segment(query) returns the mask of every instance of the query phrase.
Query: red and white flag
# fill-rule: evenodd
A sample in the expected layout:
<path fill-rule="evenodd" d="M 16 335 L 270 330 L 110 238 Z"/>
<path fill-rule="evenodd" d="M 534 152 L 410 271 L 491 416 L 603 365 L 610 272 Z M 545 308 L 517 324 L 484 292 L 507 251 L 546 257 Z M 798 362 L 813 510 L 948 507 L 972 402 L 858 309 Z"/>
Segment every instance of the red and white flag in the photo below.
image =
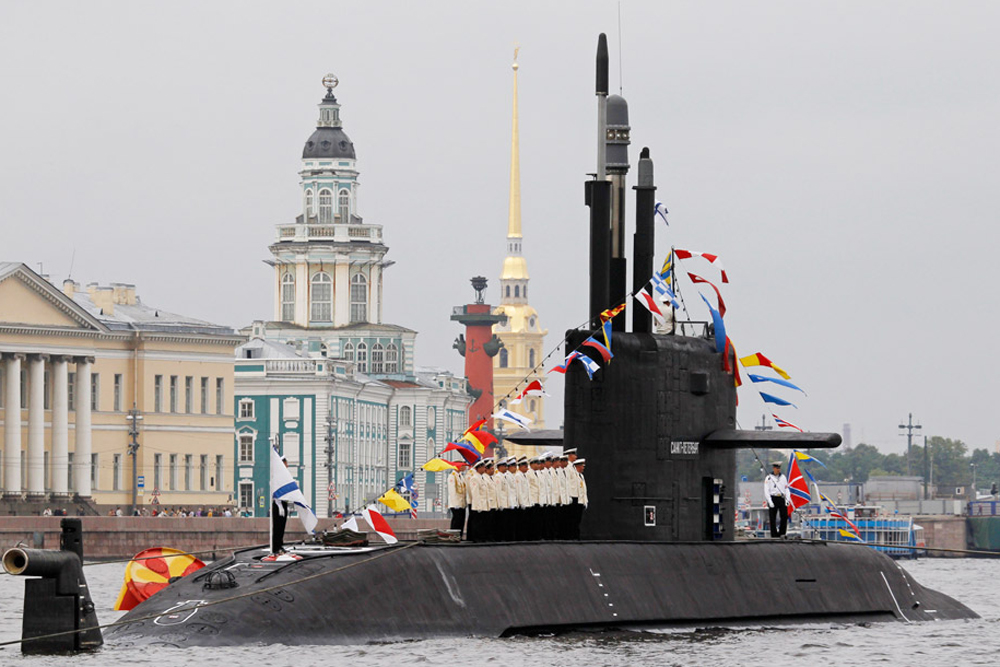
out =
<path fill-rule="evenodd" d="M 648 309 L 658 324 L 662 325 L 666 322 L 666 318 L 660 307 L 652 296 L 644 288 L 635 294 L 635 298 Z"/>
<path fill-rule="evenodd" d="M 674 249 L 674 255 L 681 260 L 688 259 L 694 256 L 704 258 L 720 270 L 722 283 L 729 283 L 727 275 L 718 256 L 712 253 L 692 251 L 681 249 Z"/>
<path fill-rule="evenodd" d="M 517 397 L 509 401 L 509 404 L 515 405 L 520 403 L 525 396 L 551 396 L 544 391 L 542 383 L 538 380 L 535 380 L 530 383 L 525 388 Z"/>
<path fill-rule="evenodd" d="M 398 540 L 388 523 L 374 505 L 369 505 L 362 512 L 363 516 L 375 532 L 388 544 L 395 544 Z"/>

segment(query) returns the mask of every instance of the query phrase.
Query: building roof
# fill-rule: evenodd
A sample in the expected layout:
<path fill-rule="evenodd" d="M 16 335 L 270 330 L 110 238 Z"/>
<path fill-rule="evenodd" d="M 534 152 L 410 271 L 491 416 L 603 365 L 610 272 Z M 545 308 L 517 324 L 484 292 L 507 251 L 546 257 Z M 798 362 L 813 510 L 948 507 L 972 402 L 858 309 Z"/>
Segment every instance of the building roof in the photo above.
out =
<path fill-rule="evenodd" d="M 223 335 L 236 335 L 235 331 L 230 327 L 173 313 L 143 304 L 137 296 L 134 304 L 114 304 L 112 314 L 106 313 L 94 303 L 89 293 L 83 291 L 75 293 L 71 298 L 74 302 L 112 330 L 132 330 Z"/>
<path fill-rule="evenodd" d="M 354 145 L 341 127 L 318 127 L 305 143 L 302 155 L 302 159 L 326 158 L 356 159 Z"/>
<path fill-rule="evenodd" d="M 243 359 L 310 359 L 309 355 L 298 352 L 294 347 L 285 343 L 277 342 L 260 338 L 254 338 L 236 348 L 236 359 Z"/>

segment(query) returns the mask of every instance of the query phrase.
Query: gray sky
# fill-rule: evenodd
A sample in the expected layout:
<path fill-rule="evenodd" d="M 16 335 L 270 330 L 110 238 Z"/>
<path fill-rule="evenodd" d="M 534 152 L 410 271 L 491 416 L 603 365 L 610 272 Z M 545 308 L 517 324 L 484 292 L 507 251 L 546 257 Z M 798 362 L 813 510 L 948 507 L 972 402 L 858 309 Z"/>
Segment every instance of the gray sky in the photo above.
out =
<path fill-rule="evenodd" d="M 512 47 L 519 42 L 524 250 L 532 276 L 532 299 L 555 346 L 565 330 L 586 320 L 587 213 L 581 183 L 594 166 L 594 54 L 599 31 L 610 35 L 613 89 L 618 87 L 617 3 L 605 2 L 39 3 L 0 2 L 0 259 L 39 265 L 59 283 L 70 270 L 78 281 L 133 281 L 147 304 L 235 326 L 272 317 L 271 268 L 263 264 L 276 224 L 290 222 L 298 212 L 297 174 L 302 146 L 314 127 L 325 72 L 337 73 L 344 128 L 356 145 L 362 182 L 360 212 L 368 223 L 382 224 L 395 266 L 387 273 L 385 320 L 419 330 L 417 363 L 461 370 L 462 360 L 449 346 L 461 329 L 448 320 L 451 307 L 471 300 L 470 276 L 488 275 L 494 303 L 506 232 Z M 779 415 L 815 432 L 853 424 L 854 439 L 898 451 L 905 443 L 895 426 L 911 410 L 929 435 L 940 434 L 993 450 L 1000 428 L 992 423 L 1000 372 L 992 336 L 1000 324 L 991 289 L 1000 279 L 995 203 L 1000 107 L 996 36 L 1000 5 L 988 2 L 690 3 L 623 1 L 621 61 L 633 132 L 632 164 L 643 145 L 652 148 L 659 196 L 671 210 L 671 228 L 657 226 L 657 262 L 671 245 L 720 254 L 732 281 L 725 289 L 728 330 L 740 355 L 763 351 L 810 394 Z M 766 410 L 752 389 L 741 389 L 740 425 L 750 428 Z M 712 277 L 705 264 L 689 263 L 686 269 Z"/>

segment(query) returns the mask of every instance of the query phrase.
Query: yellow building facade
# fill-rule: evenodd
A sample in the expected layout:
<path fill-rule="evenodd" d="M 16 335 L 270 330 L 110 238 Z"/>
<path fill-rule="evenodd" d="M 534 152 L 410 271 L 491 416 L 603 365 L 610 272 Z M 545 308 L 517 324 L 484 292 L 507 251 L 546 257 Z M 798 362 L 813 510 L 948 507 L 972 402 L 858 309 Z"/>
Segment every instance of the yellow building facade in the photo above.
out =
<path fill-rule="evenodd" d="M 67 279 L 61 290 L 22 263 L 0 263 L 0 482 L 6 511 L 32 511 L 43 505 L 77 514 L 130 509 L 134 493 L 138 506 L 199 509 L 233 504 L 233 358 L 235 347 L 244 340 L 228 328 L 155 309 L 142 303 L 131 284 L 81 286 Z M 136 442 L 134 476 L 130 444 Z"/>
<path fill-rule="evenodd" d="M 544 356 L 544 339 L 548 331 L 542 328 L 537 311 L 529 303 L 529 274 L 526 260 L 522 254 L 521 198 L 520 193 L 517 61 L 514 66 L 510 185 L 507 248 L 500 279 L 501 295 L 500 304 L 492 312 L 508 316 L 506 322 L 495 324 L 493 331 L 505 345 L 494 359 L 494 396 L 511 410 L 532 419 L 532 429 L 545 427 L 545 402 L 543 396 L 527 396 L 518 404 L 510 405 L 509 400 L 516 397 L 531 381 L 538 380 L 544 384 L 546 378 L 542 364 Z M 536 455 L 535 448 L 511 444 L 506 448 L 514 455 Z"/>

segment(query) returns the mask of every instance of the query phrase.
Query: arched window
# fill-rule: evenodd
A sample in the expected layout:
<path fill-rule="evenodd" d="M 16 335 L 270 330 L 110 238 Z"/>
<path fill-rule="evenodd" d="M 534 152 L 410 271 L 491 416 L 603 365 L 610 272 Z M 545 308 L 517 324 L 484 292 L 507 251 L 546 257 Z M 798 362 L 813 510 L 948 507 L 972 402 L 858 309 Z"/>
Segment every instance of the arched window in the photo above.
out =
<path fill-rule="evenodd" d="M 295 316 L 295 283 L 294 274 L 287 272 L 283 274 L 281 281 L 281 317 L 282 321 L 293 321 Z"/>
<path fill-rule="evenodd" d="M 501 348 L 499 355 L 499 368 L 508 368 L 508 350 L 505 348 Z"/>
<path fill-rule="evenodd" d="M 368 285 L 366 277 L 363 274 L 359 273 L 354 275 L 351 281 L 351 322 L 367 322 L 367 305 Z"/>
<path fill-rule="evenodd" d="M 412 427 L 412 409 L 408 406 L 401 406 L 399 416 L 400 427 Z"/>
<path fill-rule="evenodd" d="M 328 273 L 322 272 L 317 272 L 312 279 L 311 302 L 311 309 L 310 320 L 317 322 L 332 322 L 332 280 Z"/>
<path fill-rule="evenodd" d="M 354 345 L 348 341 L 343 347 L 343 358 L 348 361 L 354 361 L 355 356 L 355 352 Z"/>
<path fill-rule="evenodd" d="M 364 342 L 358 343 L 356 354 L 356 360 L 357 370 L 362 373 L 367 373 L 368 364 L 367 363 L 368 359 L 367 352 L 367 346 Z"/>
<path fill-rule="evenodd" d="M 375 343 L 372 348 L 371 361 L 371 372 L 374 374 L 382 374 L 384 367 L 384 347 L 379 343 Z"/>
<path fill-rule="evenodd" d="M 514 294 L 515 298 L 519 298 L 520 296 L 520 287 L 517 285 L 515 285 L 514 290 Z"/>
<path fill-rule="evenodd" d="M 338 211 L 341 223 L 349 223 L 350 207 L 350 192 L 346 189 L 339 190 L 338 199 Z"/>
<path fill-rule="evenodd" d="M 394 343 L 390 343 L 386 348 L 385 359 L 385 373 L 399 373 L 399 366 L 398 349 Z"/>
<path fill-rule="evenodd" d="M 536 364 L 536 358 L 535 349 L 531 348 L 533 349 L 529 349 L 529 367 L 534 368 Z"/>
<path fill-rule="evenodd" d="M 305 216 L 308 222 L 308 218 L 315 215 L 314 204 L 314 194 L 311 188 L 306 190 L 305 207 Z"/>
<path fill-rule="evenodd" d="M 506 287 L 506 297 L 508 297 L 508 299 L 511 295 L 511 292 L 510 287 L 508 284 Z"/>
<path fill-rule="evenodd" d="M 329 189 L 323 189 L 319 191 L 319 211 L 320 223 L 325 224 L 329 224 L 333 222 L 332 193 Z"/>

